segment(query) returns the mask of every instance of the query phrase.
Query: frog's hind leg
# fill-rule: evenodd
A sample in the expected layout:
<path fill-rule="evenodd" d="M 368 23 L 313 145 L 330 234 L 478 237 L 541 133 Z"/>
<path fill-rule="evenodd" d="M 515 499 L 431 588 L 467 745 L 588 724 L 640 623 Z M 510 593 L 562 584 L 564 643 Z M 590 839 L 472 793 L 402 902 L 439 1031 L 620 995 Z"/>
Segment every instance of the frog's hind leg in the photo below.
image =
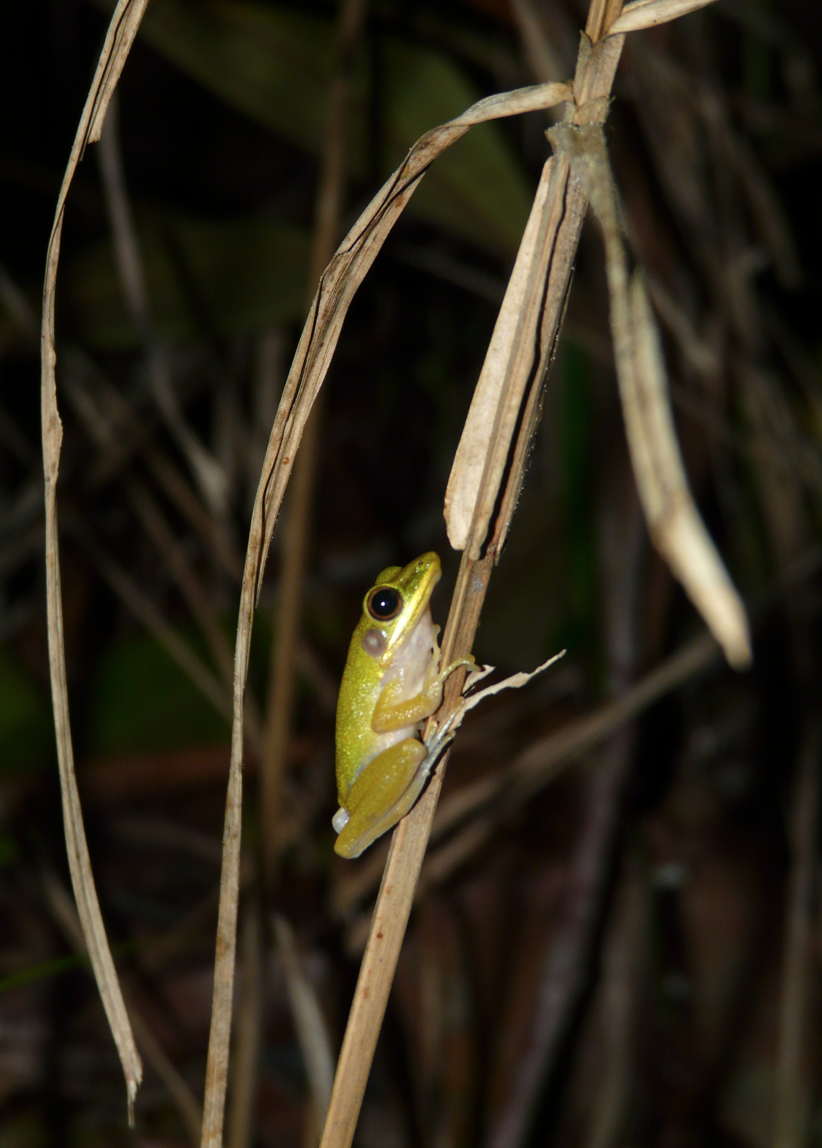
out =
<path fill-rule="evenodd" d="M 420 768 L 427 759 L 426 747 L 416 739 L 408 738 L 386 749 L 367 764 L 354 782 L 345 798 L 345 809 L 350 817 L 335 842 L 335 852 L 346 858 L 355 858 L 375 840 L 398 822 L 412 807 L 424 785 L 428 771 Z"/>

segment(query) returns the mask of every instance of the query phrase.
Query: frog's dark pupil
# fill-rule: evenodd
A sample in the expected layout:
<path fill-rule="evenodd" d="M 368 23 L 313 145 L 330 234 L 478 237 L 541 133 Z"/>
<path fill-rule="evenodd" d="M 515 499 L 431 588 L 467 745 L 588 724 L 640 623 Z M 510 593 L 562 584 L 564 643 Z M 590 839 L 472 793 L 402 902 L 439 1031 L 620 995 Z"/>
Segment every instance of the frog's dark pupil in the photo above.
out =
<path fill-rule="evenodd" d="M 385 621 L 394 618 L 399 612 L 402 606 L 402 598 L 398 591 L 390 587 L 378 587 L 371 594 L 368 605 L 369 611 L 374 618 Z"/>

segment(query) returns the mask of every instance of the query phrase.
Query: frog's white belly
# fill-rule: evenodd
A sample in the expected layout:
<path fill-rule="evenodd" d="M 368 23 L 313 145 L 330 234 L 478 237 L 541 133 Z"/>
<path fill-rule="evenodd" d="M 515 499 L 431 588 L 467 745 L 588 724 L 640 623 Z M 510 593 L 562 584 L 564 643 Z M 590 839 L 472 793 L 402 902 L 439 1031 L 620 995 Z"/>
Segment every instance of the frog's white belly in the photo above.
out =
<path fill-rule="evenodd" d="M 391 666 L 386 672 L 381 683 L 383 688 L 393 681 L 400 681 L 399 693 L 394 697 L 396 701 L 405 701 L 415 697 L 423 691 L 427 682 L 436 672 L 439 655 L 437 632 L 432 620 L 430 607 L 422 615 L 413 630 L 407 634 L 401 649 L 396 654 Z M 417 737 L 422 724 L 421 720 L 405 727 L 376 735 L 374 756 L 391 746 L 408 738 Z"/>

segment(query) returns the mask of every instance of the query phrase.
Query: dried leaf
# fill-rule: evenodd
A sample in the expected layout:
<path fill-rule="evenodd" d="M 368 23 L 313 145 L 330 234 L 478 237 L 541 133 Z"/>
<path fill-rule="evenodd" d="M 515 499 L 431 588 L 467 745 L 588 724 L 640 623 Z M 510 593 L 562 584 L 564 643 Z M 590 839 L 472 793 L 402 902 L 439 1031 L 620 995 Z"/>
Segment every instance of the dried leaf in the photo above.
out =
<path fill-rule="evenodd" d="M 264 531 L 257 572 L 258 593 L 273 526 L 309 412 L 325 376 L 350 302 L 398 217 L 434 159 L 472 127 L 489 120 L 544 109 L 572 97 L 568 84 L 548 83 L 490 97 L 478 102 L 457 118 L 427 133 L 416 143 L 401 166 L 370 203 L 341 244 L 320 281 L 286 384 L 271 434 L 258 493 L 263 499 L 259 523 L 252 523 L 252 536 L 256 525 Z"/>
<path fill-rule="evenodd" d="M 630 287 L 630 305 L 633 333 L 635 369 L 630 380 L 619 380 L 628 439 L 641 498 L 653 540 L 677 576 L 735 668 L 745 668 L 752 660 L 746 610 L 698 513 L 690 493 L 676 437 L 658 333 L 641 274 L 636 273 Z"/>
<path fill-rule="evenodd" d="M 750 638 L 744 606 L 692 501 L 676 437 L 659 337 L 641 273 L 635 275 L 629 285 L 626 254 L 619 225 L 616 197 L 602 129 L 595 124 L 580 128 L 559 124 L 548 132 L 551 142 L 570 159 L 573 168 L 585 183 L 591 204 L 603 229 L 616 366 L 630 453 L 640 496 L 652 539 L 691 598 L 734 667 L 743 668 L 751 662 Z"/>
<path fill-rule="evenodd" d="M 462 698 L 432 739 L 432 744 L 439 745 L 444 736 L 452 737 L 461 725 L 467 713 L 487 698 L 508 689 L 519 689 L 548 668 L 565 655 L 564 650 L 550 658 L 532 671 L 516 673 L 498 682 L 472 693 L 473 688 L 494 670 L 494 666 L 483 666 L 471 672 L 466 679 Z"/>
<path fill-rule="evenodd" d="M 553 208 L 557 198 L 550 192 L 553 167 L 551 159 L 545 164 L 528 221 L 454 459 L 445 497 L 445 516 L 449 540 L 454 549 L 463 550 L 471 539 L 471 555 L 476 557 L 487 534 L 488 525 L 495 506 L 525 390 L 539 354 L 538 331 L 549 258 L 560 220 Z"/>
<path fill-rule="evenodd" d="M 146 7 L 147 0 L 119 0 L 110 24 L 78 128 L 60 190 L 47 255 L 42 318 L 42 363 L 41 386 L 42 432 L 45 486 L 47 603 L 49 659 L 66 843 L 73 890 L 91 963 L 126 1078 L 130 1121 L 133 1125 L 133 1102 L 143 1073 L 105 932 L 91 869 L 75 775 L 68 702 L 59 561 L 56 492 L 63 429 L 57 406 L 55 370 L 56 362 L 54 309 L 57 272 L 66 199 L 77 167 L 87 145 L 100 137 L 105 113 Z"/>
<path fill-rule="evenodd" d="M 714 0 L 634 0 L 623 8 L 622 12 L 610 26 L 607 34 L 611 35 L 641 30 L 671 21 L 714 2 Z"/>

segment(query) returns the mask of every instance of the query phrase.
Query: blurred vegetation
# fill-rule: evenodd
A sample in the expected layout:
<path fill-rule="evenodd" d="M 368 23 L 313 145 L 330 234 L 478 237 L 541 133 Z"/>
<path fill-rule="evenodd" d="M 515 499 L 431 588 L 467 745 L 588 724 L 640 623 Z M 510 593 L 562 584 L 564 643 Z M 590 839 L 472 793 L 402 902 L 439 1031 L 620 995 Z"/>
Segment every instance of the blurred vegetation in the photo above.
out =
<path fill-rule="evenodd" d="M 480 843 L 430 873 L 411 922 L 357 1137 L 358 1145 L 793 1146 L 820 1141 L 819 1024 L 820 509 L 822 505 L 822 93 L 822 10 L 813 1 L 721 3 L 627 42 L 607 130 L 631 247 L 647 271 L 662 325 L 682 448 L 695 496 L 732 575 L 752 607 L 756 661 L 750 674 L 704 665 L 529 796 L 467 819 Z M 210 488 L 152 395 L 143 338 L 124 302 L 94 147 L 81 165 L 69 201 L 57 298 L 58 384 L 65 434 L 60 490 L 65 626 L 78 777 L 104 916 L 132 1004 L 197 1101 L 202 1096 L 228 743 L 220 634 L 230 649 L 249 512 L 278 395 L 304 319 L 318 164 L 335 58 L 335 8 L 317 0 L 152 0 L 119 90 L 120 141 L 153 317 L 187 430 L 221 480 Z M 445 483 L 547 147 L 547 116 L 532 115 L 473 130 L 433 167 L 354 301 L 327 384 L 298 676 L 276 888 L 263 897 L 256 878 L 261 839 L 255 746 L 247 756 L 245 908 L 262 907 L 264 953 L 254 1145 L 300 1145 L 311 1136 L 309 1088 L 269 916 L 288 917 L 337 1051 L 374 886 L 353 887 L 368 865 L 332 858 L 334 694 L 363 593 L 381 567 L 436 548 L 446 571 L 433 613 L 442 622 L 456 565 L 441 519 Z M 50 709 L 44 599 L 37 339 L 44 256 L 60 181 L 111 8 L 104 0 L 30 0 L 2 12 L 0 180 L 0 1146 L 177 1145 L 192 1139 L 157 1061 L 149 1061 L 134 1133 L 128 1133 L 118 1063 L 88 969 L 73 953 L 53 890 L 68 885 Z M 563 646 L 569 653 L 555 673 L 469 719 L 457 742 L 442 801 L 624 693 L 701 631 L 697 615 L 650 546 L 638 510 L 616 395 L 600 235 L 586 223 L 563 335 L 519 508 L 486 605 L 475 654 L 505 670 L 528 669 Z M 487 94 L 571 73 L 585 10 L 571 0 L 373 0 L 355 59 L 345 220 L 349 227 L 416 138 Z M 280 563 L 276 530 L 252 657 L 251 694 L 263 718 Z M 151 533 L 147 504 L 166 530 Z"/>

